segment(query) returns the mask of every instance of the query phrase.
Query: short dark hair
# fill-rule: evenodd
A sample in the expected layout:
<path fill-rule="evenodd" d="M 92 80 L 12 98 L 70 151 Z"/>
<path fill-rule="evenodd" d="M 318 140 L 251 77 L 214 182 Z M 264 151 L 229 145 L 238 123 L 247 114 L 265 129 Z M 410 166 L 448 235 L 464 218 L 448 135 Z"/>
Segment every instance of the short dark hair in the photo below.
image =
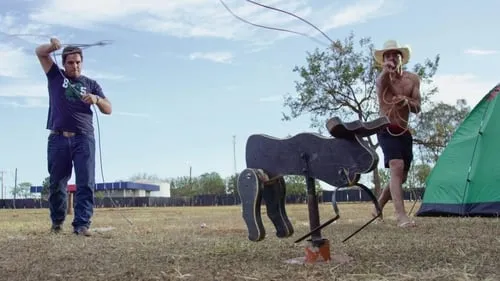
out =
<path fill-rule="evenodd" d="M 64 64 L 68 55 L 73 54 L 79 54 L 83 60 L 83 56 L 82 49 L 78 47 L 72 46 L 68 46 L 64 48 L 62 52 L 62 63 Z"/>

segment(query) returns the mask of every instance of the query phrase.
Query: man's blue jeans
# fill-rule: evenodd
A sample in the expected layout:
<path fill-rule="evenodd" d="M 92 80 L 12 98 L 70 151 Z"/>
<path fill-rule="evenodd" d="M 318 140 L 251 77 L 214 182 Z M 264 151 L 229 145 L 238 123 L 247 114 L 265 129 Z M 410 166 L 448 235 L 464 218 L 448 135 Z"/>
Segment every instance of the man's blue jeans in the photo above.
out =
<path fill-rule="evenodd" d="M 48 151 L 47 149 L 48 170 L 50 177 L 49 195 L 48 202 L 49 200 L 50 217 L 53 224 L 62 224 L 66 217 L 68 205 L 67 200 L 67 183 L 71 176 L 74 164 L 76 191 L 75 195 L 74 218 L 72 225 L 75 230 L 81 226 L 90 227 L 94 204 L 95 168 L 95 138 L 91 135 L 85 135 L 79 134 L 69 137 L 59 134 L 51 133 L 48 138 Z"/>

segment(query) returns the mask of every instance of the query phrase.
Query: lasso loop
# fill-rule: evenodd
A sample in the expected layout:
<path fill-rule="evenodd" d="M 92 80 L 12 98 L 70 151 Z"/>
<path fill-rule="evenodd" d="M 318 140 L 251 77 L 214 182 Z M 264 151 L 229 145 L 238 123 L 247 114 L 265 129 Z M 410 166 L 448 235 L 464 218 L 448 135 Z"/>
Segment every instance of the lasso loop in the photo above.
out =
<path fill-rule="evenodd" d="M 81 49 L 85 49 L 96 46 L 104 46 L 112 44 L 113 40 L 101 40 L 94 43 L 73 43 L 61 44 L 61 47 L 69 47 L 67 46 L 77 47 Z M 65 76 L 58 64 L 57 55 L 63 55 L 60 53 L 52 52 L 52 56 L 54 60 L 54 62 L 57 66 L 59 72 L 63 78 L 67 80 L 71 89 L 77 95 L 81 94 L 77 90 L 72 83 L 69 83 L 69 79 Z M 6 36 L 13 37 L 36 37 L 49 38 L 55 37 L 45 34 L 23 33 L 16 33 L 12 34 L 3 32 Z"/>
<path fill-rule="evenodd" d="M 94 43 L 73 43 L 61 44 L 61 47 L 66 47 L 68 46 L 77 47 L 81 49 L 86 49 L 95 46 L 103 46 L 107 45 L 112 44 L 113 40 L 101 40 Z M 50 36 L 45 34 L 19 33 L 15 34 L 3 33 L 8 36 L 15 37 L 36 37 L 51 38 L 54 36 Z M 57 59 L 56 55 L 62 55 L 62 53 L 59 53 L 53 52 L 52 55 L 55 64 L 59 66 Z M 61 71 L 60 67 L 58 67 L 58 69 L 63 78 L 68 80 L 69 81 L 62 71 Z M 71 83 L 69 85 L 75 93 L 79 94 L 79 92 L 75 89 Z"/>
<path fill-rule="evenodd" d="M 317 27 L 315 25 L 299 16 L 295 15 L 294 13 L 290 12 L 277 8 L 262 4 L 256 2 L 251 0 L 246 0 L 246 1 L 259 6 L 270 9 L 287 14 L 292 16 L 304 22 L 312 27 L 319 32 L 333 44 L 334 43 L 332 39 L 329 37 L 321 30 Z"/>
<path fill-rule="evenodd" d="M 73 43 L 61 44 L 62 47 L 73 46 L 73 47 L 77 47 L 81 49 L 86 49 L 90 47 L 99 46 L 104 46 L 112 44 L 115 41 L 111 40 L 101 40 L 94 43 Z M 12 34 L 1 32 L 10 37 L 19 37 L 17 38 L 24 37 L 36 37 L 49 38 L 49 39 L 54 36 L 52 36 L 45 34 L 22 33 L 20 33 Z M 53 53 L 56 55 L 62 55 L 62 53 Z"/>
<path fill-rule="evenodd" d="M 230 13 L 236 18 L 250 25 L 267 29 L 275 30 L 285 32 L 292 33 L 310 38 L 312 40 L 324 46 L 328 46 L 328 45 L 311 36 L 307 34 L 287 29 L 281 28 L 271 27 L 253 23 L 242 18 L 236 15 L 223 1 L 224 0 L 219 0 L 229 13 Z M 324 36 L 333 44 L 333 40 L 331 39 L 322 31 L 313 24 L 299 16 L 296 15 L 291 12 L 255 2 L 251 0 L 246 0 L 247 2 L 269 9 L 284 13 L 292 16 L 306 23 L 311 26 L 318 31 Z"/>

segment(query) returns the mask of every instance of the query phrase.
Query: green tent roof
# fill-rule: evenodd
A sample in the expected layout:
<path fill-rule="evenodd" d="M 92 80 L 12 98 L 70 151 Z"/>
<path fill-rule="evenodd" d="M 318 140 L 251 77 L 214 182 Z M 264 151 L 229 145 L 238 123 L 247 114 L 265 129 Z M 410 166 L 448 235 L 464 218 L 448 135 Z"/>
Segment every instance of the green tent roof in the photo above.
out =
<path fill-rule="evenodd" d="M 500 106 L 497 95 L 500 90 L 500 83 L 487 94 L 481 100 L 468 115 L 457 129 L 428 177 L 422 204 L 416 216 L 441 216 L 445 215 L 466 216 L 500 216 L 500 123 L 495 123 L 500 121 Z"/>

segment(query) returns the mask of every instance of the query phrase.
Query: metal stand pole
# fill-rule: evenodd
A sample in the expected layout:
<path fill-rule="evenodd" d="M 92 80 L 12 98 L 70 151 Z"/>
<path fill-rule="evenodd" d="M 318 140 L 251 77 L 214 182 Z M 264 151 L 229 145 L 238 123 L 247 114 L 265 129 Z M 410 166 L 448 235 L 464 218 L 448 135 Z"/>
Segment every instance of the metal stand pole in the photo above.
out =
<path fill-rule="evenodd" d="M 308 244 L 305 249 L 306 254 L 305 259 L 305 263 L 314 263 L 318 261 L 325 262 L 331 260 L 329 243 L 328 239 L 322 238 L 320 227 L 320 219 L 318 201 L 316 190 L 315 179 L 310 176 L 309 167 L 309 155 L 303 153 L 301 156 L 305 163 L 305 167 L 303 172 L 306 179 L 308 204 L 309 220 L 311 235 L 311 239 L 307 240 Z"/>

